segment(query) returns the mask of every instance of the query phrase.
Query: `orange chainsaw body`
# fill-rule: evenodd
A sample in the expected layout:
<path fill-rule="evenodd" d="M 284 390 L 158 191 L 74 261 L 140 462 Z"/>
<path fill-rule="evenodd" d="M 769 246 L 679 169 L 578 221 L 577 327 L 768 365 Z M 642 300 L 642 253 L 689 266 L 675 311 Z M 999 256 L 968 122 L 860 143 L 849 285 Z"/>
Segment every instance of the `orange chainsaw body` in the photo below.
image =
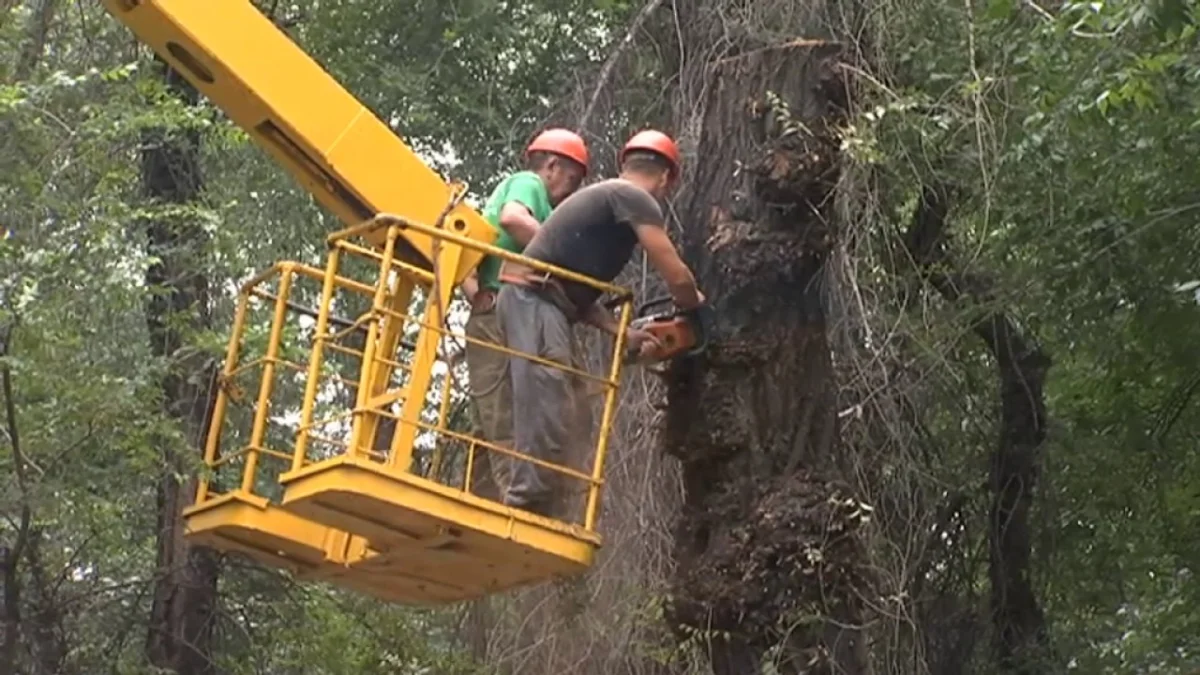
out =
<path fill-rule="evenodd" d="M 646 310 L 654 306 L 670 302 L 670 298 L 660 298 L 644 304 L 638 310 L 639 316 L 630 323 L 631 328 L 643 330 L 655 337 L 659 344 L 640 352 L 635 351 L 627 352 L 626 362 L 659 362 L 700 353 L 707 345 L 708 333 L 710 332 L 711 308 L 703 307 L 688 311 L 676 311 L 647 315 L 643 315 Z"/>

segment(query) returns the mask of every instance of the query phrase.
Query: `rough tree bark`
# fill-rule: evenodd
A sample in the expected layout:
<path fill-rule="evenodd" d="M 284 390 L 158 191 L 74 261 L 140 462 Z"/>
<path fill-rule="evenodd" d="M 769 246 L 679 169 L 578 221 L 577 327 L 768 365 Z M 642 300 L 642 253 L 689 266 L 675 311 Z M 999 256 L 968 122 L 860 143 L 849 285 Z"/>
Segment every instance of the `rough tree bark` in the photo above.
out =
<path fill-rule="evenodd" d="M 187 441 L 182 449 L 175 441 L 163 439 L 163 472 L 157 491 L 157 573 L 146 648 L 148 660 L 155 666 L 183 675 L 205 675 L 215 672 L 211 657 L 211 642 L 217 592 L 218 565 L 213 551 L 188 545 L 183 536 L 182 511 L 194 493 L 194 483 L 177 478 L 188 474 L 186 453 L 203 444 L 211 367 L 204 356 L 186 347 L 186 332 L 208 325 L 208 283 L 204 270 L 206 235 L 200 224 L 186 214 L 172 213 L 165 207 L 195 203 L 202 190 L 199 132 L 192 130 L 153 128 L 144 133 L 141 162 L 141 182 L 144 196 L 158 208 L 159 215 L 145 224 L 149 253 L 158 259 L 145 274 L 151 295 L 145 311 L 154 354 L 167 360 L 168 368 L 162 382 L 163 404 L 167 413 L 179 422 Z M 177 73 L 157 61 L 169 89 L 187 104 L 195 105 L 199 94 Z"/>
<path fill-rule="evenodd" d="M 757 673 L 768 658 L 780 673 L 869 673 L 862 628 L 869 582 L 859 527 L 867 517 L 840 475 L 836 390 L 821 291 L 823 267 L 837 233 L 831 206 L 839 171 L 838 145 L 828 124 L 844 115 L 848 93 L 837 65 L 840 46 L 824 39 L 796 39 L 797 34 L 821 35 L 812 9 L 791 3 L 751 3 L 712 1 L 675 4 L 674 23 L 682 50 L 679 135 L 695 134 L 687 190 L 680 198 L 685 252 L 718 318 L 715 340 L 703 357 L 674 365 L 667 379 L 668 405 L 663 436 L 664 450 L 682 461 L 686 495 L 676 534 L 671 618 L 683 635 L 699 636 L 717 675 Z M 758 39 L 775 33 L 793 37 Z"/>
<path fill-rule="evenodd" d="M 989 574 L 994 647 L 999 665 L 1004 671 L 1024 675 L 1046 672 L 1051 668 L 1045 652 L 1047 641 L 1045 618 L 1030 578 L 1031 538 L 1029 516 L 1040 465 L 1041 446 L 1046 436 L 1046 412 L 1043 388 L 1052 359 L 1003 312 L 995 308 L 995 298 L 986 279 L 959 271 L 949 253 L 946 229 L 949 189 L 929 186 L 923 192 L 909 230 L 904 235 L 904 245 L 930 285 L 948 302 L 976 307 L 972 329 L 993 356 L 998 369 L 1001 412 L 998 444 L 990 460 L 989 488 L 991 499 L 988 529 L 989 551 Z"/>

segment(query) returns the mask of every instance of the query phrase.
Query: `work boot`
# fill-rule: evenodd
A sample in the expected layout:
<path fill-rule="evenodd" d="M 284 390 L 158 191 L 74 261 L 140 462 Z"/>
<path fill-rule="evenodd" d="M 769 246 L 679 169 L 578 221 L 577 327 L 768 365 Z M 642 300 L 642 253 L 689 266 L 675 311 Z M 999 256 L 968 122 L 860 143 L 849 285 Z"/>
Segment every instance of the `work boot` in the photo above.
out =
<path fill-rule="evenodd" d="M 530 499 L 523 497 L 516 497 L 511 495 L 505 495 L 504 505 L 530 512 L 543 517 L 552 518 L 551 508 L 552 503 L 549 497 Z"/>

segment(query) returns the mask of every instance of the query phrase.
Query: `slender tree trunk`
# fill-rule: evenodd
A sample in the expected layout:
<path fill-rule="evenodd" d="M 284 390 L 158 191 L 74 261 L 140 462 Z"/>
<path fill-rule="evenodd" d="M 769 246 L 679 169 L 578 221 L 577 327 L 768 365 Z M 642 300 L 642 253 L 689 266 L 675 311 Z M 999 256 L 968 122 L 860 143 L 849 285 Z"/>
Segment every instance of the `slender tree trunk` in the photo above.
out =
<path fill-rule="evenodd" d="M 678 131 L 690 166 L 688 191 L 680 197 L 685 253 L 717 315 L 716 339 L 702 358 L 675 364 L 669 376 L 664 449 L 682 461 L 686 495 L 676 535 L 672 623 L 688 627 L 680 636 L 701 640 L 717 675 L 757 673 L 768 659 L 780 673 L 868 673 L 862 629 L 868 582 L 859 527 L 866 517 L 841 475 L 834 377 L 821 290 L 824 265 L 837 232 L 830 203 L 838 176 L 838 144 L 827 124 L 844 114 L 847 94 L 835 67 L 840 46 L 820 38 L 771 40 L 757 36 L 819 34 L 821 6 L 782 2 L 758 3 L 750 13 L 744 3 L 712 0 L 674 4 L 681 49 Z"/>
<path fill-rule="evenodd" d="M 58 0 L 37 0 L 33 4 L 32 11 L 26 31 L 26 39 L 19 53 L 13 72 L 14 81 L 27 80 L 40 61 L 44 52 L 50 27 L 53 22 Z"/>
<path fill-rule="evenodd" d="M 186 454 L 203 445 L 210 379 L 207 360 L 187 346 L 187 331 L 205 327 L 208 322 L 208 292 L 205 268 L 207 238 L 200 224 L 186 214 L 168 214 L 163 206 L 195 204 L 203 188 L 200 170 L 200 139 L 197 131 L 155 127 L 144 134 L 141 177 L 144 196 L 159 208 L 159 215 L 146 224 L 149 252 L 158 259 L 147 271 L 147 283 L 152 295 L 145 311 L 154 353 L 169 363 L 162 385 L 163 403 L 168 414 L 179 422 L 187 443 L 163 439 L 163 472 L 157 491 L 157 577 L 150 617 L 146 656 L 153 665 L 183 675 L 201 675 L 215 672 L 210 655 L 217 590 L 218 569 L 213 551 L 189 545 L 184 539 L 181 513 L 194 493 L 194 481 L 178 478 L 189 473 Z M 199 99 L 196 91 L 174 72 L 159 62 L 169 88 L 186 103 L 193 104 Z"/>
<path fill-rule="evenodd" d="M 32 598 L 26 603 L 29 610 L 28 630 L 29 640 L 32 649 L 36 675 L 67 675 L 73 671 L 67 669 L 65 663 L 68 650 L 63 622 L 63 606 L 56 594 L 56 585 L 46 574 L 47 567 L 42 557 L 41 548 L 46 539 L 40 529 L 34 528 L 26 552 L 30 570 Z"/>
<path fill-rule="evenodd" d="M 1031 539 L 1029 516 L 1041 461 L 1040 450 L 1046 434 L 1044 383 L 1051 361 L 1038 345 L 1018 328 L 1008 314 L 995 308 L 994 294 L 985 279 L 958 271 L 948 251 L 946 228 L 948 194 L 944 188 L 925 188 L 912 225 L 905 236 L 905 246 L 916 263 L 924 270 L 926 281 L 950 303 L 966 303 L 979 309 L 971 327 L 992 355 L 997 365 L 1001 411 L 998 444 L 991 458 L 988 486 L 992 496 L 988 528 L 990 597 L 994 647 L 998 663 L 1004 671 L 1021 675 L 1049 672 L 1045 618 L 1030 577 Z"/>
<path fill-rule="evenodd" d="M 4 630 L 3 645 L 0 651 L 0 675 L 8 675 L 17 672 L 17 658 L 20 641 L 21 617 L 20 606 L 21 596 L 19 557 L 14 554 L 12 546 L 0 546 L 0 563 L 3 574 L 3 616 Z"/>
<path fill-rule="evenodd" d="M 0 652 L 0 674 L 17 673 L 22 625 L 22 604 L 23 578 L 21 564 L 33 533 L 32 528 L 32 514 L 26 481 L 25 460 L 20 439 L 12 373 L 7 361 L 0 361 L 0 393 L 3 397 L 3 415 L 6 437 L 12 452 L 14 469 L 21 504 L 19 510 L 17 530 L 10 544 L 0 547 L 0 562 L 3 573 L 3 585 L 4 629 L 3 648 Z M 9 356 L 14 323 L 10 322 L 0 326 L 0 358 Z"/>

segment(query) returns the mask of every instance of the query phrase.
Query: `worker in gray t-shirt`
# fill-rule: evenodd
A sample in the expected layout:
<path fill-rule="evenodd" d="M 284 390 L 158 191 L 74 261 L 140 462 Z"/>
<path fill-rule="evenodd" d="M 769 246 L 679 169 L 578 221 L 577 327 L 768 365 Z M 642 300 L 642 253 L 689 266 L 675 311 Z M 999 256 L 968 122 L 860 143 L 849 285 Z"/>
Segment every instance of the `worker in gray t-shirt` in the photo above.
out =
<path fill-rule="evenodd" d="M 634 135 L 620 153 L 620 176 L 581 189 L 558 205 L 523 251 L 525 256 L 610 283 L 630 261 L 635 245 L 641 244 L 680 309 L 692 309 L 705 302 L 692 275 L 667 235 L 660 201 L 676 186 L 680 171 L 679 151 L 671 137 L 649 129 Z M 564 364 L 576 364 L 570 325 L 582 320 L 615 335 L 619 326 L 612 314 L 598 303 L 599 290 L 569 280 L 551 279 L 525 266 L 507 261 L 499 274 L 502 287 L 497 300 L 508 348 Z M 515 356 L 511 360 L 514 445 L 518 451 L 548 462 L 563 464 L 576 440 L 571 436 L 589 431 L 572 427 L 576 412 L 585 405 L 568 372 Z M 527 462 L 517 462 L 504 501 L 507 505 L 550 516 L 555 509 L 556 473 Z M 654 338 L 645 332 L 632 329 L 625 335 L 631 351 Z"/>

